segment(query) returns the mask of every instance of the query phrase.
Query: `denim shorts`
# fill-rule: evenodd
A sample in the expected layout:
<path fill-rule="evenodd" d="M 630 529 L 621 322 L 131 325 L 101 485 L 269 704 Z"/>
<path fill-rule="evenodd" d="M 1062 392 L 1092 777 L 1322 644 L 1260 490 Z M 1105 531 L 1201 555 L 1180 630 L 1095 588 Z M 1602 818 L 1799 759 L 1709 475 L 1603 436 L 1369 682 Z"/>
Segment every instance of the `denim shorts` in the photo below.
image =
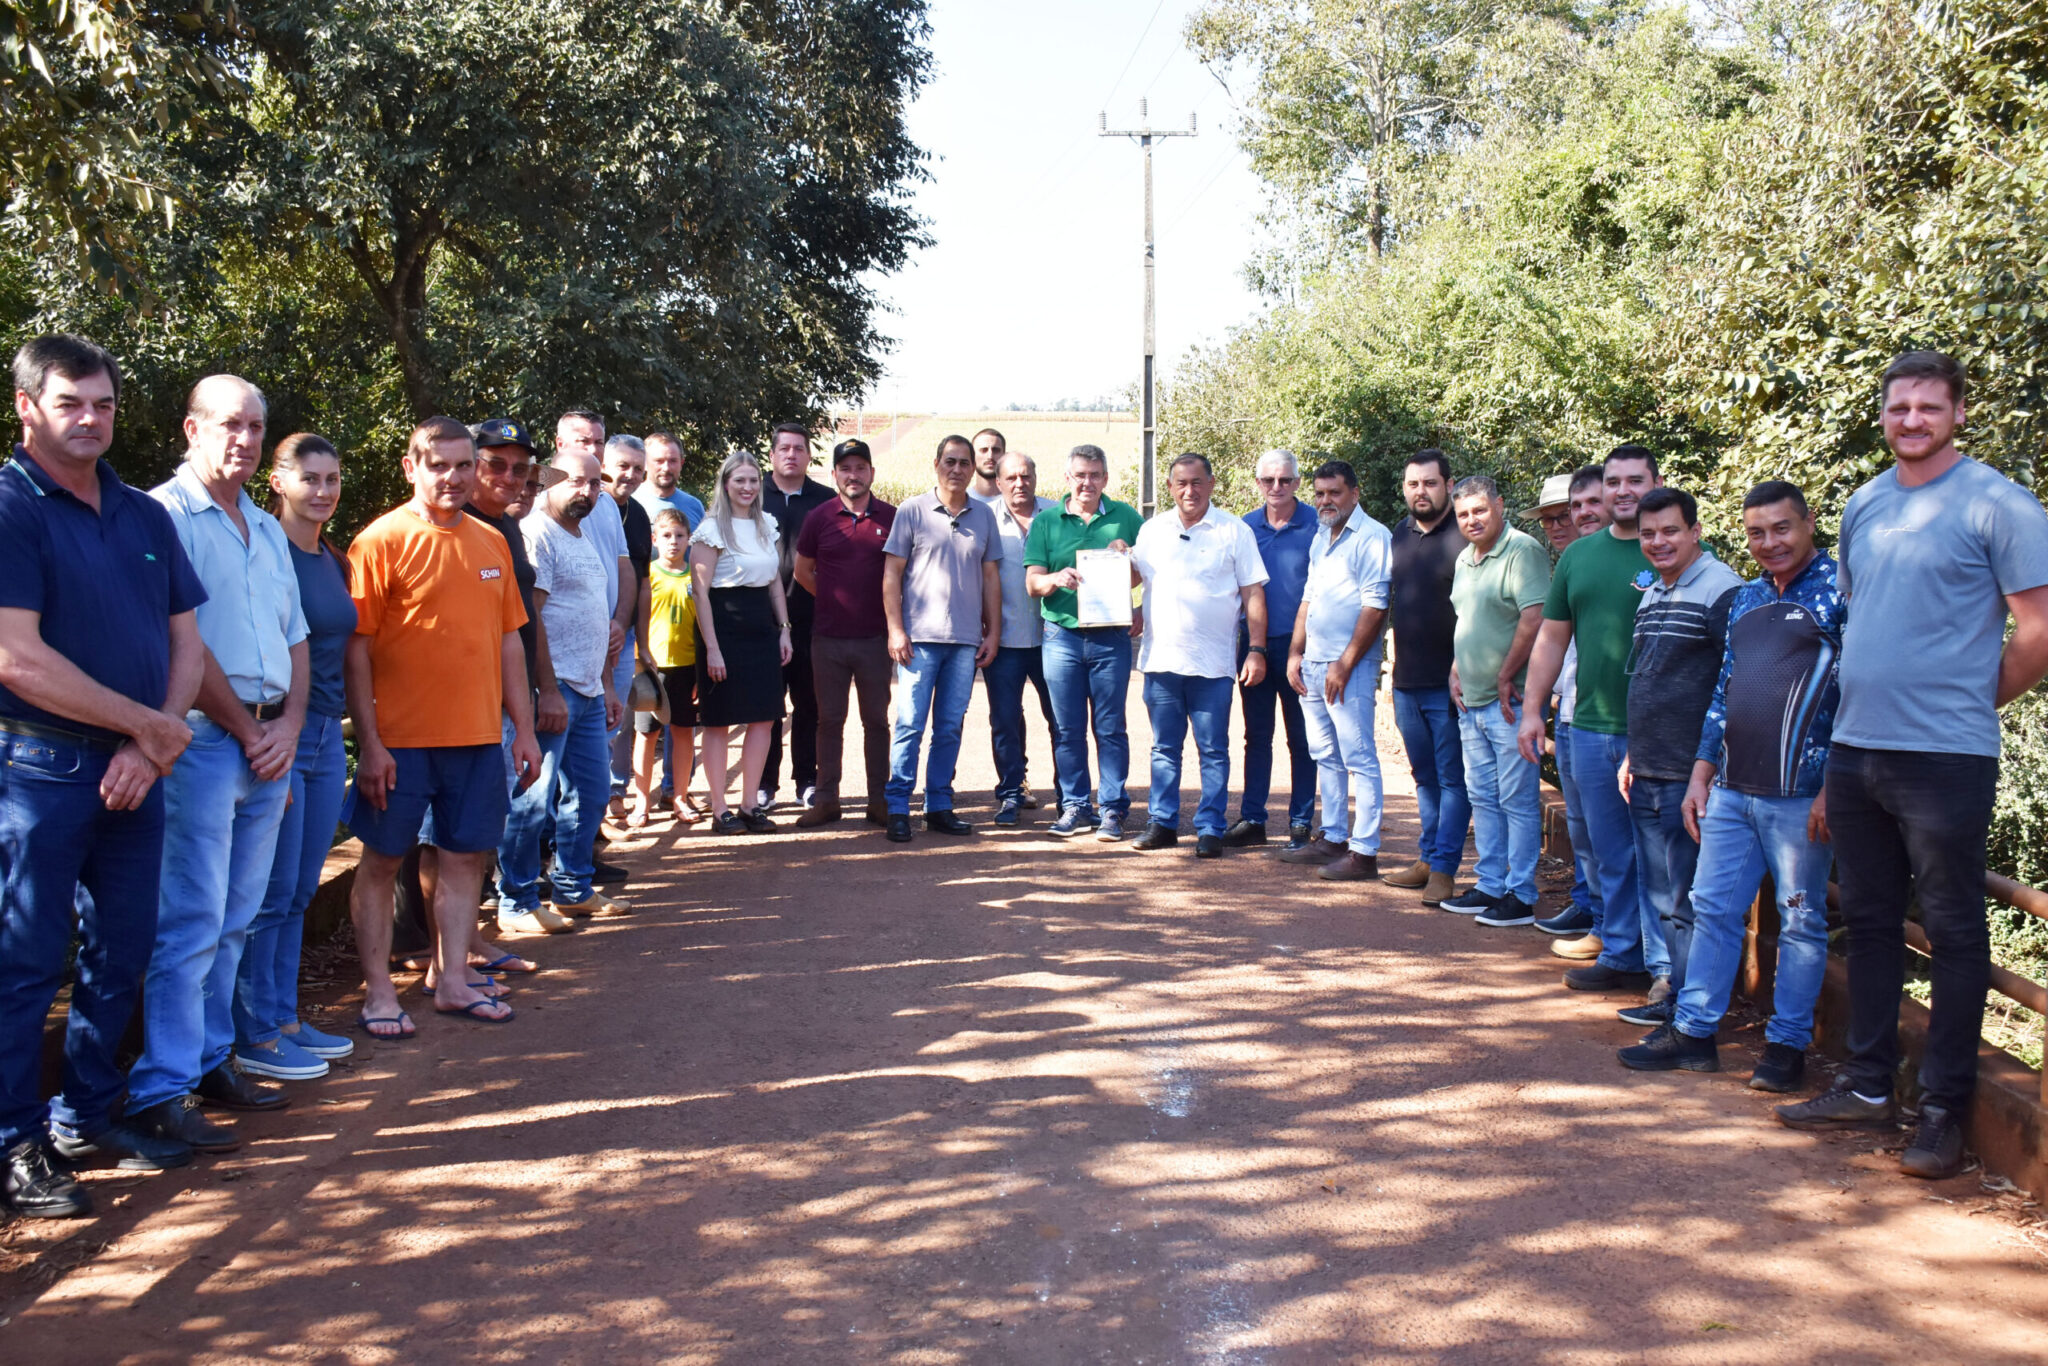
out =
<path fill-rule="evenodd" d="M 402 857 L 421 837 L 431 815 L 431 844 L 453 853 L 480 853 L 497 849 L 509 809 L 504 752 L 498 743 L 476 746 L 392 749 L 397 775 L 382 812 L 372 807 L 352 784 L 343 817 L 351 832 L 372 850 L 388 857 Z"/>

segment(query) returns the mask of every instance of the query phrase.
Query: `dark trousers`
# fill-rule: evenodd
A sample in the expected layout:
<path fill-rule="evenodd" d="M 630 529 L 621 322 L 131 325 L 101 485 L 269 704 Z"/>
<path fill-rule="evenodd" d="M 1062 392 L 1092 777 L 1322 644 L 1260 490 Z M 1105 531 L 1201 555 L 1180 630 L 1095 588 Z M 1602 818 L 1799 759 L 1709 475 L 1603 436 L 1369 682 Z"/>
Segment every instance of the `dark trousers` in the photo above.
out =
<path fill-rule="evenodd" d="M 1932 951 L 1930 1025 L 1920 1077 L 1925 1100 L 1957 1111 L 1966 1108 L 1976 1084 L 1977 1055 L 1989 977 L 1989 938 L 1985 915 L 1985 848 L 1999 765 L 1991 756 L 1864 750 L 1837 743 L 1831 752 L 1826 781 L 1827 813 L 1834 843 L 1845 922 L 1851 1011 L 1847 1076 L 1861 1094 L 1889 1095 L 1899 1060 L 1898 1017 L 1904 974 L 1904 924 L 1909 903 L 1916 901 Z"/>
<path fill-rule="evenodd" d="M 1290 764 L 1288 816 L 1289 829 L 1311 825 L 1318 784 L 1317 767 L 1307 739 L 1300 699 L 1285 677 L 1292 635 L 1268 636 L 1265 677 L 1256 686 L 1239 688 L 1243 722 L 1244 761 L 1240 813 L 1243 820 L 1263 827 L 1267 821 L 1274 753 L 1275 707 L 1277 701 Z M 1248 655 L 1248 642 L 1241 635 L 1236 656 L 1240 671 Z"/>
<path fill-rule="evenodd" d="M 995 656 L 981 671 L 990 717 L 992 755 L 997 775 L 996 798 L 1021 800 L 1027 776 L 1025 689 L 1027 683 L 1036 691 L 1050 741 L 1057 758 L 1058 732 L 1043 668 L 1042 647 L 1000 647 Z M 1058 792 L 1058 777 L 1055 765 L 1054 792 Z"/>
<path fill-rule="evenodd" d="M 807 663 L 813 677 L 815 778 L 818 801 L 838 800 L 842 783 L 844 734 L 849 713 L 848 686 L 856 690 L 862 730 L 867 802 L 881 803 L 888 780 L 891 739 L 889 712 L 892 664 L 888 656 L 886 637 L 847 638 L 813 637 Z"/>
<path fill-rule="evenodd" d="M 115 1055 L 132 1017 L 155 937 L 166 811 L 164 782 L 155 783 L 139 809 L 108 811 L 97 790 L 112 755 L 85 743 L 0 732 L 0 1152 L 28 1138 L 43 1139 L 49 1119 L 75 1133 L 93 1134 L 106 1127 L 124 1080 Z M 40 1091 L 41 1039 L 48 1011 L 61 985 L 75 930 L 78 937 L 76 975 L 66 1028 L 61 1089 L 53 1107 L 45 1105 Z"/>
<path fill-rule="evenodd" d="M 772 731 L 761 784 L 772 796 L 777 790 L 783 750 L 784 724 L 790 728 L 791 779 L 794 792 L 799 795 L 807 788 L 818 785 L 819 768 L 816 738 L 820 716 L 813 671 L 813 640 L 807 626 L 792 630 L 792 653 L 789 663 L 783 667 L 783 686 L 789 698 L 790 715 L 787 722 L 777 721 Z"/>

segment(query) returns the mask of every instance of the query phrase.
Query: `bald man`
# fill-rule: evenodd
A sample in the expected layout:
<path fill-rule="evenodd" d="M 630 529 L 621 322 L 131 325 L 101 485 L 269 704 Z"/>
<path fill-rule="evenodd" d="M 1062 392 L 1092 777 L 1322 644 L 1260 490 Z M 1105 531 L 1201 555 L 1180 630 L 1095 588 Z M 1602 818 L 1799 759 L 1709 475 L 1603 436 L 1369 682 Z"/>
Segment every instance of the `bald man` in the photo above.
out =
<path fill-rule="evenodd" d="M 239 1145 L 234 1130 L 209 1121 L 191 1101 L 239 1111 L 284 1106 L 284 1092 L 261 1084 L 231 1064 L 234 988 L 247 933 L 266 893 L 309 688 L 308 633 L 287 540 L 277 520 L 256 506 L 244 489 L 262 459 L 267 407 L 257 387 L 233 375 L 203 379 L 191 392 L 183 425 L 187 448 L 184 464 L 151 494 L 169 510 L 177 534 L 208 595 L 196 618 L 207 656 L 195 710 L 186 717 L 194 737 L 166 779 L 166 832 L 155 941 L 143 992 L 145 1050 L 129 1074 L 127 1112 L 131 1124 L 159 1138 L 202 1151 L 224 1151 Z M 326 1070 L 309 1057 L 301 1069 L 308 1077 Z M 290 1075 L 289 1058 L 280 1057 L 277 1074 Z"/>

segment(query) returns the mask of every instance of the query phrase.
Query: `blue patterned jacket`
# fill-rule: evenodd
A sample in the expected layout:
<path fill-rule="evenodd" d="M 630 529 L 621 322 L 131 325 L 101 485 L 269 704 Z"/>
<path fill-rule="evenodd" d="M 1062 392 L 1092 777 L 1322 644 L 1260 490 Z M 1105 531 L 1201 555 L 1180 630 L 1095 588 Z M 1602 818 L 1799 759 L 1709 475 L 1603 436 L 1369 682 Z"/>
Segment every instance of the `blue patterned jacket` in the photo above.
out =
<path fill-rule="evenodd" d="M 1836 560 L 1822 551 L 1780 595 L 1770 575 L 1745 584 L 1734 593 L 1721 671 L 1704 722 L 1697 758 L 1719 766 L 1717 781 L 1734 791 L 1769 797 L 1813 797 L 1821 791 L 1839 697 L 1837 674 L 1847 603 L 1838 586 Z"/>

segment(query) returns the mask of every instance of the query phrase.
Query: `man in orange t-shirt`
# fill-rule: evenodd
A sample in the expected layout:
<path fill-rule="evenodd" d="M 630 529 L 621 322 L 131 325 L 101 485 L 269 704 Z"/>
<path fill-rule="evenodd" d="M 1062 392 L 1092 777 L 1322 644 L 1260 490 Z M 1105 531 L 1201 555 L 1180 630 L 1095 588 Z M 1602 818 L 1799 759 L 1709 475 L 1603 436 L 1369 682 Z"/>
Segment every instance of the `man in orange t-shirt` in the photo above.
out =
<path fill-rule="evenodd" d="M 512 766 L 522 788 L 538 773 L 540 757 L 532 727 L 524 651 L 517 631 L 526 621 L 507 544 L 499 533 L 463 513 L 475 485 L 475 448 L 466 426 L 439 416 L 414 429 L 402 464 L 415 497 L 362 530 L 349 549 L 358 626 L 346 649 L 345 676 L 360 758 L 343 818 L 364 846 L 350 902 L 366 987 L 361 1026 L 378 1039 L 410 1038 L 415 1025 L 399 1006 L 389 970 L 395 876 L 402 858 L 417 840 L 442 851 L 432 914 L 436 935 L 435 1009 L 488 1022 L 509 1021 L 512 1009 L 470 986 L 466 958 L 485 866 L 500 838 L 510 802 L 500 716 L 513 723 Z"/>

